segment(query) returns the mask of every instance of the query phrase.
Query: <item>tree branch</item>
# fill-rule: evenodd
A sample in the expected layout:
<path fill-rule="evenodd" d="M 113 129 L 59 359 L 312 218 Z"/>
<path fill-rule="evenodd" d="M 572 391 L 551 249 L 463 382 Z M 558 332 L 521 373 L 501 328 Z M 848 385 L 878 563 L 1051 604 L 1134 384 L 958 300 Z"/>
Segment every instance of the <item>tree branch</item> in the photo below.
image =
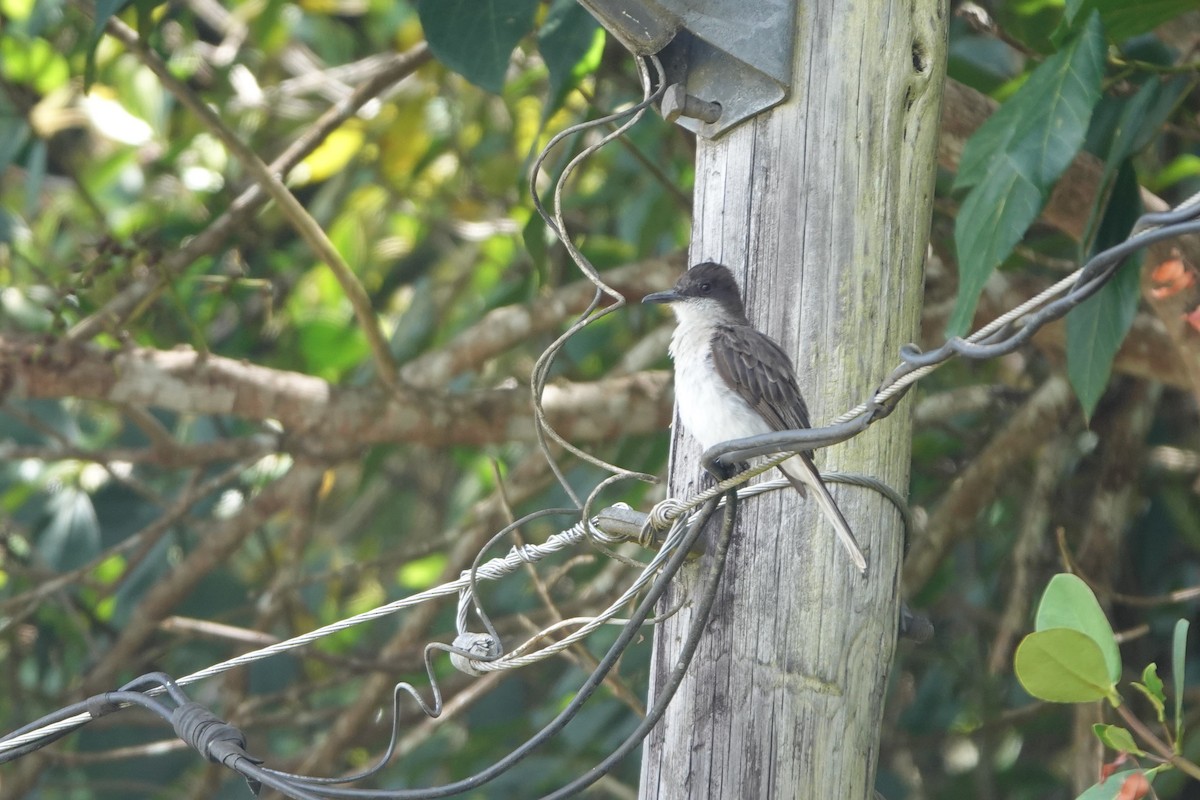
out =
<path fill-rule="evenodd" d="M 364 332 L 376 363 L 379 378 L 388 388 L 396 389 L 398 367 L 385 339 L 365 289 L 323 230 L 275 173 L 243 142 L 232 132 L 209 106 L 172 73 L 158 55 L 146 47 L 135 32 L 116 17 L 110 17 L 106 24 L 106 31 L 124 44 L 156 75 L 164 87 L 222 142 L 279 206 L 283 213 L 318 256 L 330 267 L 346 295 Z"/>
<path fill-rule="evenodd" d="M 903 577 L 905 591 L 911 595 L 928 581 L 948 550 L 970 530 L 978 513 L 992 500 L 1006 473 L 1060 429 L 1065 418 L 1074 409 L 1074 400 L 1066 379 L 1056 374 L 1045 382 L 953 482 L 931 515 L 925 530 L 917 534 L 905 563 Z"/>
<path fill-rule="evenodd" d="M 231 518 L 210 523 L 195 537 L 196 545 L 177 567 L 161 578 L 138 602 L 116 640 L 84 679 L 82 688 L 85 695 L 109 690 L 120 671 L 139 667 L 139 653 L 164 620 L 204 577 L 232 554 L 251 533 L 277 513 L 302 504 L 302 498 L 310 497 L 324 470 L 315 465 L 297 461 L 288 474 L 267 487 L 249 502 L 242 512 Z"/>
<path fill-rule="evenodd" d="M 109 351 L 92 344 L 51 344 L 34 337 L 0 335 L 0 398 L 72 398 L 151 407 L 187 414 L 229 415 L 250 420 L 277 420 L 286 430 L 282 448 L 331 460 L 357 455 L 365 445 L 387 442 L 410 442 L 436 446 L 534 440 L 528 389 L 520 386 L 453 394 L 406 390 L 389 393 L 374 387 L 336 387 L 318 378 L 183 349 L 164 351 L 134 347 Z M 669 372 L 649 372 L 583 384 L 561 383 L 546 387 L 545 406 L 554 426 L 575 441 L 602 441 L 621 435 L 661 431 L 670 423 L 672 411 Z"/>
<path fill-rule="evenodd" d="M 1195 780 L 1200 780 L 1200 766 L 1174 752 L 1167 744 L 1163 742 L 1129 710 L 1126 704 L 1121 704 L 1115 708 L 1124 722 L 1159 756 L 1181 771 Z"/>
<path fill-rule="evenodd" d="M 460 373 L 479 366 L 535 335 L 557 329 L 568 318 L 583 311 L 594 297 L 596 288 L 589 280 L 579 280 L 527 303 L 517 304 L 494 309 L 439 349 L 419 356 L 401 369 L 401 379 L 412 386 L 435 387 L 444 385 Z M 671 286 L 684 267 L 683 252 L 668 257 L 647 259 L 604 272 L 604 281 L 618 291 L 634 299 Z"/>

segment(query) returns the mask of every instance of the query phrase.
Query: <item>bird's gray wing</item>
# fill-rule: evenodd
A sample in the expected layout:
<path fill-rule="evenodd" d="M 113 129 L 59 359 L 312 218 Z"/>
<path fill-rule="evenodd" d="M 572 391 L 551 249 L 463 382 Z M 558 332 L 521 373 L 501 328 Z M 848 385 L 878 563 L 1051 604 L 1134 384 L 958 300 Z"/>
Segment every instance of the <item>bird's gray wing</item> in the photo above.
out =
<path fill-rule="evenodd" d="M 778 344 L 765 335 L 748 326 L 718 326 L 710 342 L 715 370 L 729 387 L 758 412 L 773 430 L 786 430 L 810 427 L 808 411 L 799 389 L 790 359 Z"/>
<path fill-rule="evenodd" d="M 790 359 L 778 344 L 765 335 L 748 326 L 718 326 L 713 336 L 711 346 L 714 367 L 724 382 L 762 417 L 773 430 L 790 430 L 810 427 L 808 411 L 799 389 Z M 867 563 L 848 523 L 829 492 L 812 460 L 812 451 L 805 451 L 781 464 L 780 469 L 800 494 L 804 496 L 806 487 L 814 489 L 821 511 L 834 527 L 841 543 L 847 550 L 858 569 L 865 574 Z"/>

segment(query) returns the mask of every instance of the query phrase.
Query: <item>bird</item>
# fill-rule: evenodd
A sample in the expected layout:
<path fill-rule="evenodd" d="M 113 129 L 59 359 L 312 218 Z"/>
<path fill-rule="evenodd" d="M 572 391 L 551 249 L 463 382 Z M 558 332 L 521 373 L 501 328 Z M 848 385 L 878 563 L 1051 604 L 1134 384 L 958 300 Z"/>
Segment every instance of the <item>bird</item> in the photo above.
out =
<path fill-rule="evenodd" d="M 668 350 L 674 364 L 676 405 L 683 425 L 705 450 L 725 441 L 773 432 L 810 427 L 810 420 L 791 359 L 778 343 L 753 327 L 747 317 L 737 282 L 729 267 L 708 260 L 687 270 L 672 289 L 646 295 L 641 302 L 669 305 L 677 321 Z M 826 519 L 832 524 L 839 540 L 860 572 L 866 574 L 867 562 L 847 522 L 822 479 L 809 450 L 783 461 L 778 468 L 803 497 L 810 488 Z"/>

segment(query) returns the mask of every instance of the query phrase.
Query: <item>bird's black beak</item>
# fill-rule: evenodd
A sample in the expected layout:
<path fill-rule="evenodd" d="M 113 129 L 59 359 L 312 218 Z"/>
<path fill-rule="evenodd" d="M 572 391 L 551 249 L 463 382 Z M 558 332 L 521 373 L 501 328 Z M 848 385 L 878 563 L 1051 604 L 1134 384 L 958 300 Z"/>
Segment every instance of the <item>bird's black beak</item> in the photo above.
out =
<path fill-rule="evenodd" d="M 680 294 L 675 289 L 652 293 L 644 296 L 642 303 L 668 304 L 682 299 Z"/>

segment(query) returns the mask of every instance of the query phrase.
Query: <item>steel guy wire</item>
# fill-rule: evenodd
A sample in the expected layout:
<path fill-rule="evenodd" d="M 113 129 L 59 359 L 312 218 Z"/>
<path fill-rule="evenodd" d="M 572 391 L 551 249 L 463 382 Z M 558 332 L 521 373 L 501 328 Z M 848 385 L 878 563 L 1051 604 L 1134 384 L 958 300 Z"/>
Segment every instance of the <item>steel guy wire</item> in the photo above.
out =
<path fill-rule="evenodd" d="M 357 780 L 372 774 L 387 763 L 383 758 L 376 767 L 349 778 L 322 778 L 292 775 L 259 767 L 258 760 L 239 756 L 231 763 L 221 758 L 221 762 L 251 779 L 301 800 L 325 798 L 387 798 L 391 800 L 425 798 L 454 794 L 485 782 L 509 768 L 565 726 L 607 674 L 641 626 L 652 620 L 649 613 L 690 553 L 705 523 L 719 504 L 714 498 L 699 512 L 689 517 L 678 516 L 654 563 L 661 566 L 652 583 L 609 651 L 569 705 L 549 724 L 525 744 L 481 774 L 468 779 L 473 786 L 459 783 L 452 786 L 394 792 L 374 792 L 370 790 L 325 788 L 327 783 Z M 86 702 L 72 705 L 6 736 L 0 743 L 0 760 L 7 760 L 43 746 L 101 715 L 93 701 L 100 698 L 107 710 L 113 710 L 118 703 L 149 704 L 152 695 L 167 691 L 178 703 L 185 699 L 177 683 L 166 676 L 149 675 L 127 686 L 138 686 L 150 681 L 162 685 L 146 693 L 134 693 L 137 697 L 126 697 L 120 692 L 103 694 Z M 394 749 L 398 733 L 398 694 L 403 691 L 411 692 L 428 715 L 440 712 L 440 693 L 430 660 L 433 650 L 456 651 L 455 646 L 433 643 L 426 648 L 426 665 L 434 693 L 434 709 L 430 709 L 410 687 L 396 685 L 392 699 L 394 722 L 387 758 Z M 500 561 L 511 561 L 509 572 L 516 569 L 534 553 L 528 545 L 520 555 L 514 547 L 506 559 L 494 559 L 479 567 L 478 572 L 485 573 Z M 188 681 L 199 680 L 199 676 L 214 674 L 246 660 L 242 657 L 187 677 Z M 733 506 L 726 510 L 725 537 L 733 529 Z M 689 639 L 700 637 L 704 623 L 702 618 L 692 626 Z M 586 536 L 589 525 L 577 524 L 568 534 Z M 571 620 L 565 620 L 542 632 L 540 636 L 561 626 L 571 624 Z M 184 733 L 179 733 L 188 743 L 198 747 L 197 741 Z M 690 659 L 694 646 L 679 657 Z M 201 708 L 207 718 L 228 728 Z M 261 650 L 246 656 L 266 657 Z M 203 733 L 205 728 L 199 725 L 193 733 Z M 447 586 L 448 588 L 468 580 L 464 578 Z M 670 697 L 660 696 L 664 707 Z M 707 608 L 713 603 L 710 598 L 702 607 Z M 429 596 L 438 590 L 431 590 L 421 595 Z M 270 647 L 273 651 L 288 642 Z M 519 656 L 524 645 L 513 653 Z M 160 716 L 168 717 L 167 712 L 160 710 Z M 655 575 L 648 565 L 647 575 Z"/>
<path fill-rule="evenodd" d="M 467 570 L 457 579 L 313 630 L 296 637 L 243 654 L 188 675 L 175 682 L 180 686 L 185 686 L 261 660 L 294 650 L 351 627 L 387 616 L 402 610 L 436 598 L 460 594 L 460 632 L 465 630 L 464 603 L 469 603 L 473 593 L 472 584 L 479 579 L 497 580 L 521 568 L 523 564 L 537 561 L 569 547 L 573 547 L 595 535 L 596 527 L 581 521 L 570 528 L 550 536 L 545 543 L 511 548 L 507 554 Z M 55 722 L 43 731 L 50 734 L 71 730 L 89 721 L 91 717 L 85 713 Z M 25 732 L 0 741 L 0 754 L 34 740 L 38 735 Z M 536 511 L 508 527 L 497 536 L 506 534 L 518 525 L 540 516 L 569 511 L 561 509 Z M 636 583 L 639 587 L 646 585 L 661 561 L 657 556 L 646 568 Z M 616 612 L 609 608 L 608 616 L 614 616 Z M 604 541 L 611 542 L 612 538 L 606 536 Z"/>
<path fill-rule="evenodd" d="M 715 498 L 705 505 L 690 523 L 679 520 L 675 526 L 681 530 L 678 545 L 612 645 L 569 703 L 541 730 L 501 759 L 471 777 L 430 789 L 380 791 L 352 789 L 322 788 L 323 797 L 357 800 L 423 800 L 450 796 L 477 788 L 505 772 L 565 727 L 595 691 L 614 666 L 650 615 L 653 608 L 685 561 L 717 505 Z M 735 508 L 726 510 L 725 539 L 732 533 Z M 704 626 L 698 623 L 694 632 L 698 638 Z"/>
<path fill-rule="evenodd" d="M 638 725 L 615 750 L 600 763 L 571 783 L 548 795 L 541 800 L 560 800 L 573 796 L 597 781 L 638 746 L 659 722 L 686 675 L 699 644 L 700 639 L 707 627 L 717 595 L 735 525 L 739 492 L 731 489 L 721 504 L 724 508 L 724 517 L 712 556 L 703 579 L 696 609 L 674 665 L 661 686 L 657 687 L 654 702 Z"/>

